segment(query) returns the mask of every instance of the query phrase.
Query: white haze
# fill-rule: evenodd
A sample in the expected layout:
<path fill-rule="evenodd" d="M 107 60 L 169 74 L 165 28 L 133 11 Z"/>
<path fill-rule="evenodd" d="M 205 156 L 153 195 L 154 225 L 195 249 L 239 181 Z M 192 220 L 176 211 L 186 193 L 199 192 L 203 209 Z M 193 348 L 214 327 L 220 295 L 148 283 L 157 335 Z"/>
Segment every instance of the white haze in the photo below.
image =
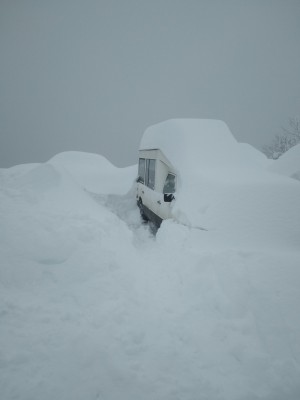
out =
<path fill-rule="evenodd" d="M 249 143 L 258 147 L 266 143 L 287 124 L 288 117 L 299 114 L 300 28 L 300 4 L 298 0 L 207 1 L 201 0 L 127 1 L 69 0 L 38 1 L 2 0 L 0 6 L 0 166 L 5 167 L 26 162 L 45 161 L 57 153 L 67 150 L 78 150 L 103 154 L 120 167 L 135 163 L 138 143 L 146 127 L 162 120 L 177 117 L 212 118 L 225 120 L 239 141 Z"/>

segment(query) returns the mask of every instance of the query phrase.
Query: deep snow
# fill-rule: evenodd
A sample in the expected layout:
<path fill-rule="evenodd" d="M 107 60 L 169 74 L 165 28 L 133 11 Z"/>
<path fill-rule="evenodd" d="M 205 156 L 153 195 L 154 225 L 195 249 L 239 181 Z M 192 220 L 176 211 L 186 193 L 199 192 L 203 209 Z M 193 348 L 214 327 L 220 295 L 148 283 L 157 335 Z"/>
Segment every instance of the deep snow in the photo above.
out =
<path fill-rule="evenodd" d="M 101 156 L 73 152 L 60 154 L 45 164 L 23 165 L 0 171 L 0 378 L 1 400 L 99 399 L 188 400 L 259 400 L 298 400 L 300 396 L 300 262 L 298 198 L 295 184 L 300 182 L 271 173 L 269 185 L 252 185 L 253 197 L 249 198 L 248 216 L 238 205 L 239 193 L 227 187 L 227 201 L 237 201 L 227 216 L 228 226 L 237 227 L 235 219 L 246 218 L 251 234 L 236 242 L 236 232 L 219 230 L 217 218 L 215 230 L 205 232 L 171 221 L 164 221 L 155 238 L 147 226 L 142 224 L 135 203 L 133 184 L 137 168 L 117 169 Z M 252 234 L 257 220 L 256 209 L 262 188 L 266 195 L 278 196 L 281 191 L 286 194 L 275 200 L 286 212 L 281 214 L 281 231 L 273 231 L 273 224 L 264 228 L 263 235 L 257 231 L 258 238 L 268 235 L 267 246 L 258 244 Z M 220 215 L 224 203 L 215 200 L 211 191 L 212 199 Z"/>

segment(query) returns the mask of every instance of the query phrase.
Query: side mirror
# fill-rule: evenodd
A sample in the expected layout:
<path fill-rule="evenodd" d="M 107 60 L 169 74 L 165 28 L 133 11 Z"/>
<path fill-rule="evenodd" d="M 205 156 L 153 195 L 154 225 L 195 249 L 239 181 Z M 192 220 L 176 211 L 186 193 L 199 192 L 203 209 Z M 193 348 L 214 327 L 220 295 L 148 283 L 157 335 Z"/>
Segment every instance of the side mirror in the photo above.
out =
<path fill-rule="evenodd" d="M 175 199 L 175 198 L 173 194 L 164 194 L 164 202 L 173 202 L 171 201 Z"/>

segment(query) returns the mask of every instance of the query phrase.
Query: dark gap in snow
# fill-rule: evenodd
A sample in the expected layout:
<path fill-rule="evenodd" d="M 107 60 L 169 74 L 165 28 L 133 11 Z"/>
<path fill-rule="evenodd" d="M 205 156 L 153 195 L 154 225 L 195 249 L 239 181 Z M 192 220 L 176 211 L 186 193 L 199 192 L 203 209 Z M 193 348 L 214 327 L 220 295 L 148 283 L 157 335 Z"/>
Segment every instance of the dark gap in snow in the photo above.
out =
<path fill-rule="evenodd" d="M 131 189 L 126 195 L 108 194 L 107 195 L 94 193 L 88 191 L 87 193 L 98 203 L 107 208 L 112 212 L 119 218 L 124 222 L 125 222 L 129 229 L 135 233 L 142 227 L 144 227 L 148 229 L 151 235 L 155 237 L 158 230 L 158 227 L 153 223 L 151 221 L 147 222 L 143 221 L 142 219 L 133 194 Z"/>

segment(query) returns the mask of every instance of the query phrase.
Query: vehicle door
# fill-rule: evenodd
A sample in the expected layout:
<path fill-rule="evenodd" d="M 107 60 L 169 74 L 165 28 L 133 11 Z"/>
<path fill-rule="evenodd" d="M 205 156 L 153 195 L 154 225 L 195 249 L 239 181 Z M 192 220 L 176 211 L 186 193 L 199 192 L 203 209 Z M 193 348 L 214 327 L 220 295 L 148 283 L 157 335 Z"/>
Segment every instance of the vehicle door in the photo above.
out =
<path fill-rule="evenodd" d="M 159 201 L 157 201 L 158 206 L 157 209 L 157 214 L 160 218 L 165 219 L 171 218 L 171 214 L 172 204 L 175 199 L 176 185 L 176 175 L 172 173 L 168 173 L 163 188 L 163 192 L 159 194 Z"/>

